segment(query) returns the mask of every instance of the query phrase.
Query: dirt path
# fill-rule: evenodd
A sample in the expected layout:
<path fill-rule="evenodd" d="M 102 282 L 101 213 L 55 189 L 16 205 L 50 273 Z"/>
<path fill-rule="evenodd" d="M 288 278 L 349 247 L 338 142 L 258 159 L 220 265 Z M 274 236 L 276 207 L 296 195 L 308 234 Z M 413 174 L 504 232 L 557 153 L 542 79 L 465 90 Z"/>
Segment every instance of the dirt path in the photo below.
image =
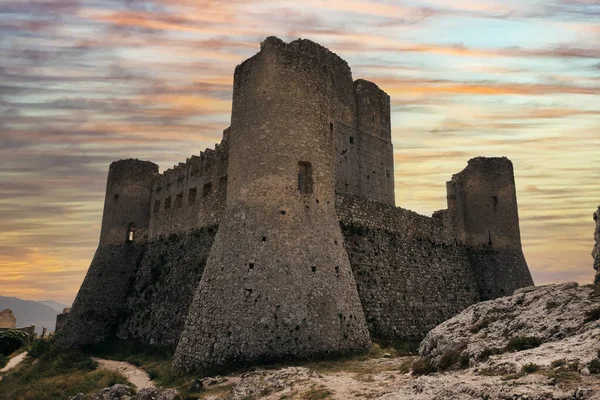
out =
<path fill-rule="evenodd" d="M 117 372 L 123 375 L 130 382 L 136 386 L 138 390 L 145 388 L 154 388 L 155 384 L 150 379 L 147 373 L 141 369 L 127 362 L 110 360 L 93 357 L 92 359 L 100 364 L 100 368 Z"/>
<path fill-rule="evenodd" d="M 10 359 L 6 366 L 1 369 L 0 368 L 0 373 L 9 372 L 7 371 L 11 370 L 17 366 L 24 360 L 27 355 L 27 351 L 22 353 Z"/>

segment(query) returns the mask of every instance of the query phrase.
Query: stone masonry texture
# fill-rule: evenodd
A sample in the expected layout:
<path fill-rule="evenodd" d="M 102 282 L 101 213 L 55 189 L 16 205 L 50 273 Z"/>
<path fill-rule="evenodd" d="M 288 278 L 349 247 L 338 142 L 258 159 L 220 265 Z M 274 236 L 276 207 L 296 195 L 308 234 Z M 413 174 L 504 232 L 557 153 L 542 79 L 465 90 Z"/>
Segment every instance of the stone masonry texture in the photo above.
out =
<path fill-rule="evenodd" d="M 513 290 L 533 284 L 521 247 L 513 164 L 506 158 L 474 158 L 446 184 L 448 208 L 426 216 L 395 206 L 393 153 L 389 96 L 372 82 L 353 79 L 348 64 L 329 50 L 307 39 L 285 42 L 271 36 L 261 43 L 261 51 L 235 69 L 231 123 L 220 143 L 160 174 L 155 163 L 130 159 L 114 162 L 109 169 L 100 244 L 72 308 L 58 337 L 58 345 L 67 348 L 86 346 L 116 337 L 135 340 L 175 350 L 174 367 L 185 370 L 219 371 L 252 364 L 295 359 L 312 359 L 364 351 L 374 339 L 420 339 L 431 329 L 475 302 L 512 294 Z"/>

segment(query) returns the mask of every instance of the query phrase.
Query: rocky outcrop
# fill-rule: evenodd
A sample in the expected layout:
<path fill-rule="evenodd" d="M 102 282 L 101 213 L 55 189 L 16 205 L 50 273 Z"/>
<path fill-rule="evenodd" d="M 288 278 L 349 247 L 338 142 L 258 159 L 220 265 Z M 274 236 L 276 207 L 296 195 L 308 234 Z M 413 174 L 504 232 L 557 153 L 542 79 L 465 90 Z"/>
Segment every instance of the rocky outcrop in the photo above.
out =
<path fill-rule="evenodd" d="M 117 384 L 110 387 L 105 388 L 91 395 L 85 395 L 81 393 L 71 397 L 67 400 L 179 400 L 182 398 L 177 391 L 173 389 L 160 390 L 155 388 L 144 388 L 135 394 L 129 386 L 121 384 Z"/>
<path fill-rule="evenodd" d="M 453 368 L 475 366 L 497 372 L 518 372 L 524 365 L 532 363 L 540 367 L 547 367 L 561 363 L 577 363 L 577 370 L 586 374 L 591 362 L 597 359 L 600 348 L 600 291 L 596 285 L 579 286 L 576 282 L 519 289 L 511 296 L 472 305 L 458 315 L 441 324 L 431 331 L 421 343 L 420 355 L 427 358 L 435 368 Z"/>

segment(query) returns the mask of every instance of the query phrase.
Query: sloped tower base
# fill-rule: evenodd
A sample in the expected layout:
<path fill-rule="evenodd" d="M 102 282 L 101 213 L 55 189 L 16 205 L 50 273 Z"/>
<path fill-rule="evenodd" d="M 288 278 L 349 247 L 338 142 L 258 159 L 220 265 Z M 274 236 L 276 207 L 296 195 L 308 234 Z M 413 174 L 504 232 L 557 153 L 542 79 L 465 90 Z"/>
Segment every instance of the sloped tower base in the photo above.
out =
<path fill-rule="evenodd" d="M 198 368 L 206 372 L 214 372 L 234 366 L 289 359 L 315 358 L 334 353 L 361 351 L 370 346 L 370 339 L 335 210 L 334 184 L 335 174 L 333 136 L 331 130 L 337 100 L 333 90 L 340 79 L 351 86 L 352 78 L 347 64 L 328 50 L 311 42 L 301 40 L 286 44 L 274 37 L 262 43 L 261 52 L 237 67 L 235 75 L 228 173 L 227 207 L 192 305 L 175 355 L 174 367 L 187 370 Z"/>

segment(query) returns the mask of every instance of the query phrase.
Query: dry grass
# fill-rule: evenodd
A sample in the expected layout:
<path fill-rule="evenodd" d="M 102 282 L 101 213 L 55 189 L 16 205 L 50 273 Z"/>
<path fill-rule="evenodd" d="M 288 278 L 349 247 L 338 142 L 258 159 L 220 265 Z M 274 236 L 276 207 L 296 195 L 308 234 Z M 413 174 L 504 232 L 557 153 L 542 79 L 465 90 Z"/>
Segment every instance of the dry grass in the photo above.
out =
<path fill-rule="evenodd" d="M 115 372 L 102 370 L 97 370 L 97 364 L 86 355 L 79 352 L 49 353 L 40 358 L 35 360 L 28 358 L 20 365 L 9 373 L 5 375 L 0 383 L 0 398 L 4 400 L 35 400 L 39 399 L 50 400 L 63 400 L 80 392 L 86 394 L 95 392 L 105 387 L 120 383 L 127 384 L 127 380 L 121 375 Z"/>

